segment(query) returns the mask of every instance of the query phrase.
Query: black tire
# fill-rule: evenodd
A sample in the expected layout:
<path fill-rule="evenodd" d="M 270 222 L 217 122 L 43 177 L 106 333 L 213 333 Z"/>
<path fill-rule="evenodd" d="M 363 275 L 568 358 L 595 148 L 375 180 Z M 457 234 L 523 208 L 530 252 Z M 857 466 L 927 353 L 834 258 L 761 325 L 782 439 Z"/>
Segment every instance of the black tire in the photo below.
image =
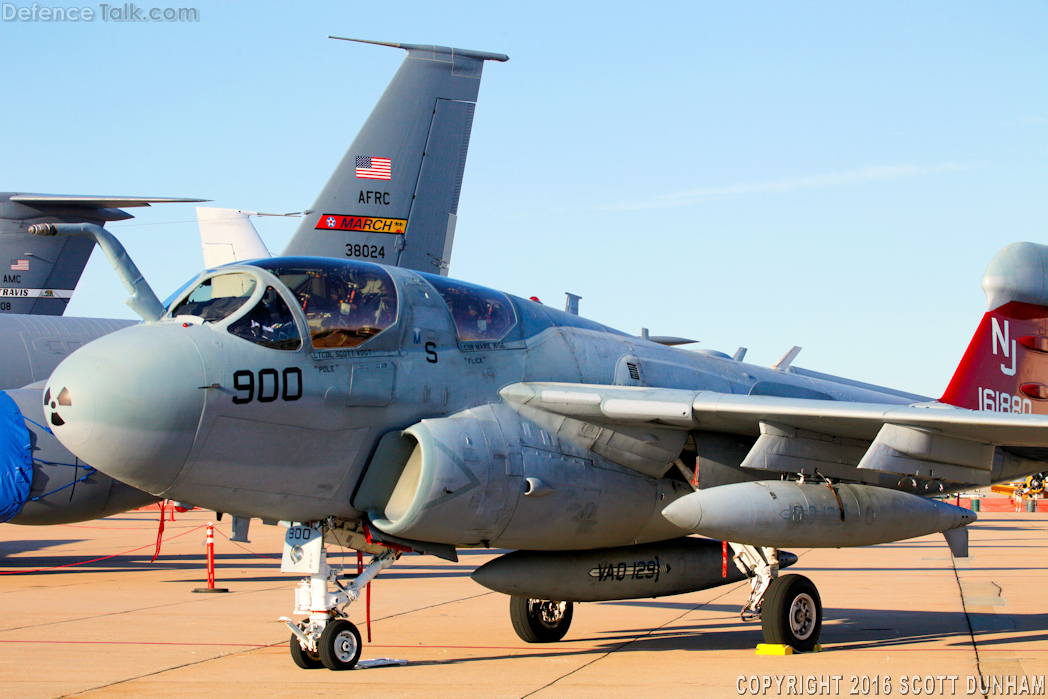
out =
<path fill-rule="evenodd" d="M 573 617 L 573 603 L 542 600 L 513 596 L 510 601 L 510 617 L 514 630 L 523 641 L 530 643 L 548 643 L 560 641 L 567 633 Z"/>
<path fill-rule="evenodd" d="M 337 619 L 328 623 L 321 635 L 318 645 L 320 659 L 324 667 L 337 671 L 353 669 L 359 659 L 362 648 L 361 636 L 355 625 L 344 619 Z"/>
<path fill-rule="evenodd" d="M 765 644 L 788 645 L 798 651 L 805 652 L 813 650 L 821 633 L 822 615 L 821 599 L 815 586 L 809 579 L 800 575 L 790 574 L 774 579 L 765 594 L 761 604 L 762 628 Z"/>
<path fill-rule="evenodd" d="M 292 633 L 289 645 L 291 656 L 297 666 L 303 669 L 318 669 L 324 667 L 319 654 L 303 649 L 297 636 Z"/>

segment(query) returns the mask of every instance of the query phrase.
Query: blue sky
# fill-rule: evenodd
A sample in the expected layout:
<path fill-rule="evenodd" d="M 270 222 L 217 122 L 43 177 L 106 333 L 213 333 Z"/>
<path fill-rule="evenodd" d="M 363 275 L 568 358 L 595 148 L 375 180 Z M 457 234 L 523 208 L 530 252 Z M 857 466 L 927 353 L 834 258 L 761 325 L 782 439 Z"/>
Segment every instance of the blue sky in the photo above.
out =
<path fill-rule="evenodd" d="M 793 345 L 803 346 L 797 365 L 935 396 L 940 395 L 985 309 L 980 278 L 991 257 L 1009 242 L 1048 242 L 1048 6 L 1042 2 L 974 3 L 463 2 L 141 3 L 140 7 L 196 7 L 201 19 L 193 23 L 0 22 L 0 60 L 8 88 L 0 106 L 0 191 L 203 197 L 218 206 L 266 211 L 299 211 L 310 205 L 403 58 L 399 50 L 327 40 L 327 34 L 412 43 L 432 43 L 509 54 L 509 63 L 486 65 L 466 169 L 451 275 L 562 306 L 565 290 L 580 294 L 582 314 L 627 331 L 689 336 L 728 353 L 746 345 L 750 362 L 772 364 Z M 136 220 L 111 225 L 161 298 L 198 271 L 203 263 L 192 205 L 135 210 Z M 96 253 L 67 314 L 130 318 L 124 290 L 104 259 Z M 280 251 L 296 226 L 295 219 L 264 219 L 256 224 L 270 248 Z"/>

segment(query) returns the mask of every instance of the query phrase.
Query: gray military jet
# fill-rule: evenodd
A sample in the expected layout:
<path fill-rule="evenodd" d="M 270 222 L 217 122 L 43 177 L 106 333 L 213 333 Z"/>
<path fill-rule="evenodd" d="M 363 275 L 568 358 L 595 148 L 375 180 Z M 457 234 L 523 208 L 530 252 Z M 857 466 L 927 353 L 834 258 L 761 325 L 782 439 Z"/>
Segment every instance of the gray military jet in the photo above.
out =
<path fill-rule="evenodd" d="M 440 47 L 363 41 L 407 50 L 407 57 L 305 217 L 287 249 L 302 254 L 383 260 L 389 264 L 446 274 L 450 260 L 458 202 L 484 60 L 507 60 L 507 56 Z M 0 473 L 0 520 L 20 524 L 54 524 L 97 518 L 153 502 L 156 497 L 107 478 L 68 452 L 42 425 L 41 386 L 27 386 L 44 379 L 70 351 L 109 332 L 132 325 L 133 321 L 74 318 L 43 318 L 0 314 L 0 337 L 9 338 L 10 354 L 0 373 L 0 386 L 14 403 L 6 405 L 13 417 L 6 438 L 8 453 L 17 454 Z M 44 261 L 63 255 L 64 269 L 78 259 L 77 279 L 94 244 L 91 236 L 43 237 L 28 235 L 27 228 L 35 223 L 102 223 L 131 217 L 111 206 L 141 206 L 160 201 L 203 201 L 110 197 L 76 197 L 17 194 L 0 211 L 9 217 L 10 236 L 0 236 L 0 249 L 8 241 L 32 252 L 27 263 L 34 274 L 45 274 Z M 243 211 L 211 210 L 201 217 L 205 258 L 223 264 L 246 255 L 269 256 L 256 235 L 245 237 L 244 226 L 255 233 Z M 42 306 L 37 307 L 61 312 L 65 305 Z M 11 283 L 29 284 L 30 276 Z M 22 449 L 27 439 L 32 444 L 28 453 Z M 204 230 L 204 218 L 215 227 Z M 130 274 L 128 284 L 140 275 Z"/>
<path fill-rule="evenodd" d="M 779 548 L 863 546 L 943 532 L 955 556 L 967 556 L 967 529 L 976 514 L 932 497 L 1043 471 L 1048 460 L 1048 416 L 1048 393 L 1039 365 L 1048 345 L 1047 247 L 1025 244 L 995 257 L 984 282 L 991 305 L 942 402 L 792 367 L 761 368 L 718 353 L 689 352 L 627 335 L 596 322 L 467 282 L 361 260 L 280 257 L 205 271 L 165 308 L 140 285 L 134 303 L 145 322 L 107 336 L 75 352 L 50 377 L 44 396 L 46 420 L 64 446 L 107 473 L 154 494 L 289 524 L 281 570 L 308 574 L 296 591 L 290 651 L 299 667 L 348 669 L 360 658 L 361 637 L 344 612 L 369 581 L 407 550 L 456 559 L 456 547 L 517 549 L 475 571 L 477 582 L 510 595 L 511 621 L 520 638 L 532 642 L 558 641 L 568 630 L 575 601 L 657 597 L 751 578 L 744 618 L 761 618 L 765 641 L 810 651 L 818 642 L 823 608 L 816 586 L 806 576 L 778 574 L 797 558 Z M 327 561 L 324 545 L 331 542 L 374 555 L 367 569 L 347 586 Z M 41 235 L 65 234 L 70 227 L 57 225 L 34 228 Z"/>

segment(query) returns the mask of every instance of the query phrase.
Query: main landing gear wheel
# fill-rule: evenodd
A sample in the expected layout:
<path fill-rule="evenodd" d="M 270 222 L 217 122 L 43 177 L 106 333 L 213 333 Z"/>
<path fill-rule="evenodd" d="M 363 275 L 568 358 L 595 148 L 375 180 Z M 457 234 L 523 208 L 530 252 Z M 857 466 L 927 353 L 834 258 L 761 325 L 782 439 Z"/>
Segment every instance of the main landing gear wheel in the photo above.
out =
<path fill-rule="evenodd" d="M 510 601 L 510 616 L 514 630 L 523 641 L 530 643 L 549 643 L 559 641 L 565 636 L 570 626 L 573 614 L 573 603 L 542 600 L 513 596 Z"/>
<path fill-rule="evenodd" d="M 297 666 L 303 669 L 318 669 L 324 667 L 319 654 L 302 648 L 301 644 L 297 636 L 292 634 L 290 641 L 290 651 L 292 658 Z"/>
<path fill-rule="evenodd" d="M 344 619 L 337 619 L 328 623 L 324 629 L 318 642 L 319 656 L 323 666 L 331 670 L 348 670 L 353 668 L 359 659 L 362 648 L 361 636 L 355 625 Z"/>
<path fill-rule="evenodd" d="M 816 587 L 809 579 L 800 575 L 790 574 L 775 578 L 766 591 L 761 604 L 762 630 L 766 644 L 788 645 L 799 651 L 810 651 L 814 649 L 820 635 L 822 619 L 822 604 Z"/>

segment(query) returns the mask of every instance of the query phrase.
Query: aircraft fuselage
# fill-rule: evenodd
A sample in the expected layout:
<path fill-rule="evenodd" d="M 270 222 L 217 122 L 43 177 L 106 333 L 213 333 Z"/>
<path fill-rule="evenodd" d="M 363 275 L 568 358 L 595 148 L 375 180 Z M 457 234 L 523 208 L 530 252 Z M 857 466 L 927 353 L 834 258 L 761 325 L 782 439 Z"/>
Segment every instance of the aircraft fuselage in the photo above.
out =
<path fill-rule="evenodd" d="M 221 511 L 292 521 L 386 515 L 381 521 L 388 532 L 454 544 L 544 548 L 525 525 L 533 517 L 581 542 L 578 548 L 621 545 L 681 535 L 658 513 L 692 486 L 665 473 L 689 438 L 685 429 L 596 429 L 507 404 L 498 393 L 506 385 L 532 381 L 656 387 L 892 404 L 909 404 L 913 398 L 741 363 L 728 358 L 661 346 L 584 319 L 496 291 L 399 268 L 317 258 L 278 258 L 206 272 L 172 304 L 164 320 L 123 329 L 85 346 L 53 373 L 45 397 L 45 411 L 58 438 L 81 458 L 114 477 L 152 493 Z M 425 516 L 462 504 L 469 528 L 444 532 Z M 430 459 L 448 457 L 448 471 L 414 473 L 409 453 L 428 445 Z M 419 425 L 429 425 L 400 447 L 382 438 Z M 534 480 L 550 492 L 527 493 Z M 425 487 L 434 493 L 420 506 Z M 474 419 L 454 422 L 465 411 Z"/>

